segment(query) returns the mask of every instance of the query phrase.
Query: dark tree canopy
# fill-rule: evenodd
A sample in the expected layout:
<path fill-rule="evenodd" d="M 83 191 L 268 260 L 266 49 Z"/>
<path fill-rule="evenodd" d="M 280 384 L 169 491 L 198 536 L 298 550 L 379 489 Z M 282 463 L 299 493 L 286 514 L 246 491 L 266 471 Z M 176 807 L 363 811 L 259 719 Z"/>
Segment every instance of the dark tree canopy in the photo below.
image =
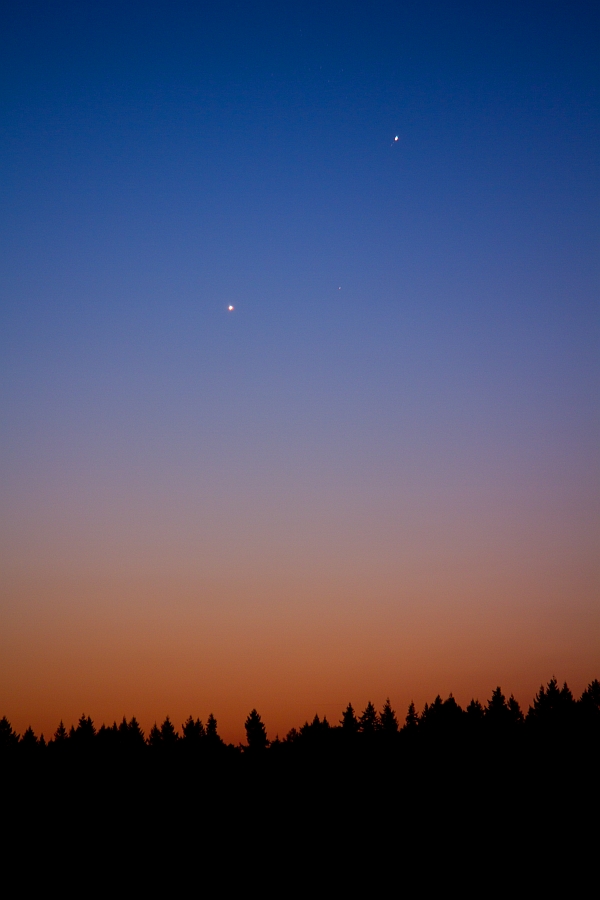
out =
<path fill-rule="evenodd" d="M 340 723 L 344 732 L 349 735 L 353 735 L 357 733 L 359 729 L 359 723 L 354 711 L 354 709 L 351 703 L 349 703 L 342 715 Z"/>
<path fill-rule="evenodd" d="M 370 700 L 359 718 L 359 731 L 364 734 L 371 735 L 375 734 L 379 727 L 379 717 L 374 705 Z"/>
<path fill-rule="evenodd" d="M 379 725 L 382 732 L 387 735 L 396 735 L 399 729 L 399 726 L 396 714 L 391 705 L 389 697 L 388 697 L 379 716 Z"/>
<path fill-rule="evenodd" d="M 266 730 L 261 718 L 256 709 L 252 709 L 245 722 L 245 728 L 246 732 L 248 749 L 252 751 L 258 751 L 265 750 L 269 744 L 268 740 Z"/>

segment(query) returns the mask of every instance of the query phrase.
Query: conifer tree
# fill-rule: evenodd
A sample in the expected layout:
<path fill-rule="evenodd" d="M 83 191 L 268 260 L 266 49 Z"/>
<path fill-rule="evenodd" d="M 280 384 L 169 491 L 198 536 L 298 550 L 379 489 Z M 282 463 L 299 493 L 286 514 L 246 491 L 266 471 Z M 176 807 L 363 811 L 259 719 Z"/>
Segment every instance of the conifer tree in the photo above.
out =
<path fill-rule="evenodd" d="M 370 700 L 359 718 L 359 730 L 362 734 L 369 735 L 373 735 L 378 730 L 379 724 L 379 718 L 373 703 Z"/>
<path fill-rule="evenodd" d="M 168 749 L 174 747 L 178 740 L 178 735 L 168 715 L 167 715 L 161 726 L 160 731 L 161 741 L 163 748 Z"/>
<path fill-rule="evenodd" d="M 210 748 L 215 748 L 223 746 L 223 742 L 217 731 L 217 720 L 211 712 L 208 717 L 205 730 L 206 746 Z"/>
<path fill-rule="evenodd" d="M 190 715 L 182 727 L 182 733 L 184 742 L 189 745 L 198 746 L 205 737 L 206 735 L 205 729 L 202 722 L 198 717 L 195 721 L 191 715 Z"/>
<path fill-rule="evenodd" d="M 118 736 L 121 747 L 131 750 L 142 748 L 145 744 L 144 733 L 139 724 L 135 716 L 127 723 L 125 715 L 118 727 Z"/>
<path fill-rule="evenodd" d="M 19 738 L 18 734 L 13 729 L 9 721 L 5 715 L 0 720 L 0 751 L 13 749 L 18 744 Z"/>
<path fill-rule="evenodd" d="M 91 717 L 83 715 L 80 718 L 76 729 L 72 727 L 70 732 L 70 736 L 76 744 L 82 747 L 90 748 L 93 744 L 96 733 L 95 727 Z"/>
<path fill-rule="evenodd" d="M 586 688 L 583 692 L 578 702 L 579 710 L 583 721 L 588 725 L 600 727 L 600 681 L 595 678 Z"/>
<path fill-rule="evenodd" d="M 483 721 L 485 713 L 482 705 L 478 700 L 473 698 L 470 702 L 466 709 L 469 725 L 478 726 Z"/>
<path fill-rule="evenodd" d="M 384 707 L 379 715 L 379 722 L 382 732 L 387 735 L 393 735 L 397 733 L 399 728 L 397 717 L 395 711 L 392 709 L 389 697 L 385 701 Z"/>
<path fill-rule="evenodd" d="M 524 722 L 524 716 L 519 704 L 512 693 L 507 703 L 510 717 L 510 721 L 513 726 L 520 725 Z"/>
<path fill-rule="evenodd" d="M 405 724 L 402 729 L 411 732 L 415 732 L 420 722 L 420 718 L 413 701 L 411 701 L 408 708 L 407 714 L 405 718 Z M 426 714 L 429 708 L 426 702 L 423 713 Z"/>
<path fill-rule="evenodd" d="M 252 709 L 245 722 L 245 727 L 247 739 L 247 745 L 249 750 L 255 752 L 265 750 L 269 742 L 267 736 L 266 730 L 261 718 L 256 709 Z"/>
<path fill-rule="evenodd" d="M 150 747 L 154 749 L 158 749 L 161 745 L 162 741 L 160 729 L 158 727 L 156 721 L 151 729 L 148 737 L 147 742 Z"/>
<path fill-rule="evenodd" d="M 38 746 L 38 740 L 31 726 L 28 727 L 23 734 L 20 740 L 20 744 L 25 752 L 32 752 L 36 750 Z"/>
<path fill-rule="evenodd" d="M 494 690 L 490 699 L 486 705 L 485 712 L 485 717 L 486 725 L 495 729 L 496 731 L 508 728 L 511 722 L 511 714 L 504 695 L 501 690 L 500 685 Z"/>
<path fill-rule="evenodd" d="M 53 740 L 55 744 L 61 744 L 67 740 L 68 736 L 67 731 L 62 720 L 62 718 L 54 734 Z"/>
<path fill-rule="evenodd" d="M 141 747 L 145 744 L 144 737 L 144 732 L 134 715 L 128 723 L 128 736 L 131 746 Z"/>
<path fill-rule="evenodd" d="M 342 718 L 340 721 L 343 733 L 350 736 L 358 733 L 359 723 L 351 703 L 350 702 L 342 714 Z"/>

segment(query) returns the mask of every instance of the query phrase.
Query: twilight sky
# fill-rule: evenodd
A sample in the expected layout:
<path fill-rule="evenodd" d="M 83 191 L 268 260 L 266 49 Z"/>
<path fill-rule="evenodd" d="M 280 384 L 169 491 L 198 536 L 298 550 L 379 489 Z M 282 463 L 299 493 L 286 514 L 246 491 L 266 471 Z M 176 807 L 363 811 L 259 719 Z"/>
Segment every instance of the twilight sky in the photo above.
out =
<path fill-rule="evenodd" d="M 143 724 L 214 712 L 226 740 L 241 740 L 244 716 L 256 705 L 273 737 L 319 712 L 336 722 L 343 706 L 390 698 L 399 711 L 452 690 L 459 701 L 488 698 L 497 683 L 524 703 L 554 674 L 578 692 L 600 672 L 600 419 L 598 5 L 590 2 L 414 3 L 56 2 L 0 6 L 0 590 L 0 715 L 50 735 L 61 717 L 69 724 L 84 711 L 99 722 L 136 714 Z"/>

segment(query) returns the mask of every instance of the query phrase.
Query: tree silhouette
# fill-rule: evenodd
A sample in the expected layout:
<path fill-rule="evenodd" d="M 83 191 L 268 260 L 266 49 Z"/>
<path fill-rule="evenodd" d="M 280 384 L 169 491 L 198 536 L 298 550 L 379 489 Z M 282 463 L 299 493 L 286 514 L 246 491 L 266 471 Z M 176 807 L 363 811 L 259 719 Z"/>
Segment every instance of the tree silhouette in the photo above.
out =
<path fill-rule="evenodd" d="M 342 714 L 342 718 L 340 721 L 343 733 L 349 736 L 355 735 L 358 731 L 359 727 L 359 723 L 351 703 L 350 702 Z"/>
<path fill-rule="evenodd" d="M 600 727 L 600 681 L 595 678 L 587 687 L 584 691 L 579 701 L 579 708 L 582 720 L 587 726 L 596 727 Z"/>
<path fill-rule="evenodd" d="M 38 740 L 31 726 L 29 726 L 23 734 L 20 741 L 21 746 L 24 752 L 29 753 L 35 752 L 38 748 Z"/>
<path fill-rule="evenodd" d="M 179 738 L 177 733 L 168 715 L 167 715 L 160 729 L 161 743 L 164 749 L 170 749 L 174 747 Z"/>
<path fill-rule="evenodd" d="M 191 715 L 190 715 L 182 727 L 182 739 L 187 746 L 199 747 L 206 735 L 205 729 L 203 723 L 198 717 L 195 721 Z"/>
<path fill-rule="evenodd" d="M 359 718 L 359 730 L 362 734 L 371 736 L 378 730 L 379 724 L 379 718 L 373 703 L 370 700 Z"/>
<path fill-rule="evenodd" d="M 470 702 L 466 709 L 467 721 L 470 728 L 477 728 L 483 723 L 485 712 L 482 705 L 479 700 L 473 698 Z"/>
<path fill-rule="evenodd" d="M 524 716 L 519 704 L 512 693 L 507 703 L 510 716 L 510 721 L 512 726 L 519 726 L 523 724 L 524 720 Z"/>
<path fill-rule="evenodd" d="M 441 736 L 454 733 L 461 727 L 465 715 L 451 693 L 444 702 L 438 694 L 431 705 L 425 704 L 419 723 L 419 727 L 423 732 Z"/>
<path fill-rule="evenodd" d="M 155 722 L 150 731 L 147 741 L 148 744 L 151 748 L 156 749 L 160 748 L 162 740 L 160 730 Z"/>
<path fill-rule="evenodd" d="M 217 720 L 211 712 L 208 717 L 205 731 L 206 745 L 210 750 L 215 750 L 224 746 L 223 742 L 217 731 Z"/>
<path fill-rule="evenodd" d="M 57 744 L 61 744 L 67 740 L 68 736 L 67 731 L 61 718 L 61 720 L 55 732 L 53 737 L 53 741 Z"/>
<path fill-rule="evenodd" d="M 541 685 L 538 694 L 534 697 L 533 705 L 528 711 L 527 720 L 539 727 L 555 730 L 567 727 L 572 724 L 576 714 L 577 706 L 570 690 L 565 682 L 561 690 L 558 686 L 557 678 L 553 677 L 545 687 Z"/>
<path fill-rule="evenodd" d="M 252 751 L 258 751 L 265 750 L 268 745 L 268 740 L 266 730 L 261 718 L 256 709 L 252 709 L 245 722 L 245 728 L 246 732 L 248 749 Z"/>
<path fill-rule="evenodd" d="M 384 707 L 379 715 L 379 724 L 382 732 L 387 735 L 393 735 L 397 733 L 399 728 L 397 717 L 395 711 L 392 709 L 389 697 L 385 701 Z"/>
<path fill-rule="evenodd" d="M 46 752 L 43 736 L 38 739 L 30 725 L 20 739 L 5 716 L 0 721 L 0 752 L 16 766 L 38 766 L 37 760 L 45 760 L 40 772 L 64 759 L 77 771 L 94 770 L 88 760 L 108 760 L 111 774 L 119 773 L 118 761 L 130 753 L 145 755 L 157 767 L 182 766 L 208 766 L 234 765 L 242 750 L 264 753 L 263 761 L 285 766 L 286 760 L 304 758 L 312 775 L 319 771 L 319 760 L 332 761 L 341 766 L 376 765 L 377 753 L 383 766 L 397 754 L 397 766 L 416 765 L 426 777 L 426 768 L 441 752 L 448 766 L 456 766 L 464 756 L 479 778 L 483 765 L 498 764 L 497 748 L 513 775 L 527 770 L 527 755 L 533 751 L 540 760 L 555 758 L 557 751 L 577 769 L 576 758 L 594 760 L 600 746 L 600 680 L 591 681 L 576 702 L 566 682 L 560 687 L 555 677 L 540 687 L 525 718 L 514 695 L 507 700 L 500 687 L 496 687 L 485 707 L 473 698 L 464 712 L 451 694 L 445 701 L 438 695 L 431 704 L 426 703 L 420 717 L 411 701 L 398 741 L 385 739 L 399 734 L 398 720 L 388 697 L 379 715 L 370 700 L 358 718 L 350 702 L 344 711 L 339 725 L 333 727 L 317 714 L 299 729 L 292 728 L 283 741 L 268 742 L 266 728 L 255 708 L 245 720 L 247 747 L 226 746 L 218 734 L 215 715 L 211 714 L 205 724 L 190 715 L 183 724 L 180 739 L 168 715 L 160 727 L 155 722 L 146 741 L 136 717 L 96 729 L 91 718 L 83 714 L 68 733 L 62 719 Z M 5 756 L 9 749 L 17 748 L 14 757 Z M 199 755 L 187 752 L 198 747 Z M 466 752 L 470 745 L 475 752 Z"/>
<path fill-rule="evenodd" d="M 501 690 L 500 685 L 492 692 L 492 696 L 486 705 L 485 712 L 485 719 L 486 725 L 498 731 L 508 728 L 512 717 L 504 695 Z"/>
<path fill-rule="evenodd" d="M 5 715 L 0 721 L 0 752 L 15 749 L 19 741 L 19 735 L 13 730 L 9 721 Z"/>
<path fill-rule="evenodd" d="M 77 728 L 72 727 L 70 731 L 70 737 L 76 745 L 82 748 L 90 748 L 93 744 L 96 734 L 96 730 L 92 719 L 82 714 L 78 722 Z"/>
<path fill-rule="evenodd" d="M 301 728 L 298 736 L 302 739 L 303 742 L 308 742 L 312 744 L 316 743 L 320 743 L 328 737 L 330 730 L 330 724 L 325 716 L 322 721 L 316 713 L 311 723 L 305 722 Z"/>
<path fill-rule="evenodd" d="M 129 751 L 140 750 L 145 744 L 144 733 L 135 717 L 128 722 L 124 716 L 122 721 L 118 727 L 118 740 L 121 748 Z"/>
<path fill-rule="evenodd" d="M 403 728 L 404 731 L 411 733 L 415 732 L 419 724 L 420 718 L 413 701 L 411 701 L 409 705 Z"/>

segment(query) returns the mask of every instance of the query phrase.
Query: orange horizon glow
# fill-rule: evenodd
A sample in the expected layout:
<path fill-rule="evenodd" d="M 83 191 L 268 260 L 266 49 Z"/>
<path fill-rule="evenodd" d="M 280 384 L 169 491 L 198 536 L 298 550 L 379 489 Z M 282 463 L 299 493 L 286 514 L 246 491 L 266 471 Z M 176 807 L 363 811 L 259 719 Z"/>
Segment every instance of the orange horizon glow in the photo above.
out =
<path fill-rule="evenodd" d="M 506 695 L 514 694 L 525 710 L 539 688 L 553 676 L 566 681 L 577 696 L 598 673 L 595 635 L 600 624 L 597 607 L 590 601 L 566 612 L 559 601 L 522 604 L 514 593 L 511 604 L 493 602 L 479 605 L 472 585 L 470 600 L 407 591 L 403 599 L 389 593 L 364 601 L 365 586 L 317 588 L 306 581 L 287 586 L 284 603 L 277 583 L 222 587 L 175 579 L 142 583 L 129 579 L 92 584 L 80 578 L 69 582 L 48 579 L 13 587 L 14 618 L 2 632 L 1 709 L 20 733 L 29 725 L 49 738 L 61 719 L 70 727 L 84 711 L 98 726 L 135 715 L 145 731 L 168 715 L 178 729 L 189 714 L 205 720 L 211 711 L 217 717 L 220 735 L 228 742 L 243 742 L 245 715 L 256 706 L 272 739 L 318 714 L 335 724 L 349 701 L 360 711 L 372 699 L 379 709 L 388 695 L 401 720 L 411 699 L 421 708 L 439 693 L 444 697 L 451 693 L 464 707 L 473 696 L 484 702 L 499 683 Z"/>

